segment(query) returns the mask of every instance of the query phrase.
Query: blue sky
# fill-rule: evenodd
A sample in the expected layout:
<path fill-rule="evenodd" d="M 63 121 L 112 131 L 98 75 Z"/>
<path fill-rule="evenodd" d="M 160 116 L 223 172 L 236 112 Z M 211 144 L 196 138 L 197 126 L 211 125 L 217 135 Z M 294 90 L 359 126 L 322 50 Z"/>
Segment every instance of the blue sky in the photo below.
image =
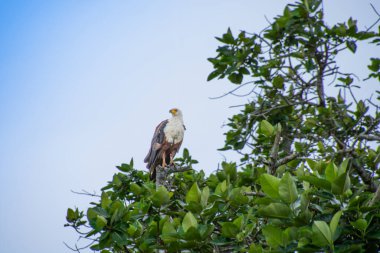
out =
<path fill-rule="evenodd" d="M 162 1 L 95 0 L 27 1 L 15 0 L 9 1 L 1 0 L 0 5 L 0 153 L 1 203 L 0 252 L 14 253 L 21 252 L 70 252 L 61 242 L 76 243 L 76 234 L 68 228 L 64 228 L 66 208 L 76 206 L 86 208 L 92 199 L 72 194 L 70 190 L 98 191 L 116 172 L 114 166 L 129 161 L 133 156 L 137 168 L 144 169 L 143 159 L 147 152 L 154 128 L 160 121 L 169 117 L 168 109 L 178 107 L 182 109 L 187 129 L 183 147 L 188 147 L 192 155 L 200 162 L 197 168 L 212 172 L 225 155 L 232 160 L 236 159 L 234 154 L 222 154 L 216 150 L 223 145 L 223 123 L 235 111 L 228 106 L 243 103 L 247 100 L 230 97 L 219 100 L 208 99 L 222 94 L 233 87 L 225 81 L 206 82 L 206 77 L 213 69 L 206 59 L 214 55 L 218 44 L 214 37 L 219 36 L 229 27 L 235 32 L 240 29 L 257 32 L 267 25 L 266 17 L 270 19 L 281 12 L 285 4 L 292 1 L 278 0 L 260 1 L 256 0 Z M 332 23 L 346 20 L 351 16 L 357 18 L 361 27 L 372 25 L 376 17 L 367 1 L 339 1 L 326 2 L 326 17 Z M 348 70 L 356 70 L 359 64 L 365 66 L 373 51 L 369 48 L 360 49 L 354 61 L 350 54 L 341 57 L 341 64 Z M 367 94 L 371 89 L 366 87 L 361 93 Z M 365 71 L 358 74 L 365 78 Z"/>

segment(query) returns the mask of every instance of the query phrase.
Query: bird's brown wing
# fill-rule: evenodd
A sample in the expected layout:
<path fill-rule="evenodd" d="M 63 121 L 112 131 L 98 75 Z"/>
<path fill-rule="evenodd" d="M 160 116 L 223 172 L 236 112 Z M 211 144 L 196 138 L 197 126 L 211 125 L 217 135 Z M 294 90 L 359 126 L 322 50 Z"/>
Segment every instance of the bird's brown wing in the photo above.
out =
<path fill-rule="evenodd" d="M 149 151 L 147 155 L 144 160 L 145 163 L 147 163 L 147 168 L 149 169 L 151 177 L 151 179 L 154 173 L 155 175 L 155 169 L 156 165 L 161 163 L 162 162 L 161 153 L 160 151 L 163 143 L 164 143 L 165 139 L 164 129 L 167 123 L 168 123 L 168 119 L 160 123 L 156 128 L 151 142 L 151 146 Z"/>

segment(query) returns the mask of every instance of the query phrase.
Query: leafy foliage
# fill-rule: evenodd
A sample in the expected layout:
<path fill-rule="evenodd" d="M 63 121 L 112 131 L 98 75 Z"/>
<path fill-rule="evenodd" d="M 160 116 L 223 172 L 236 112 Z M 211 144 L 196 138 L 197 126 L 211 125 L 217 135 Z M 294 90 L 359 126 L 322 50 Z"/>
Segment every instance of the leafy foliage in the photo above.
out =
<path fill-rule="evenodd" d="M 364 181 L 368 184 L 373 192 L 376 188 L 370 175 L 376 173 L 379 160 L 376 158 L 380 150 L 370 143 L 379 140 L 379 128 L 380 116 L 376 102 L 369 99 L 359 101 L 354 95 L 360 84 L 354 81 L 355 73 L 342 73 L 337 64 L 337 56 L 346 50 L 356 53 L 358 41 L 367 41 L 375 45 L 379 45 L 379 33 L 370 31 L 360 31 L 357 26 L 357 22 L 351 18 L 346 22 L 329 27 L 323 20 L 322 1 L 309 0 L 286 6 L 283 15 L 276 18 L 271 27 L 258 34 L 252 34 L 242 31 L 235 38 L 230 30 L 219 39 L 224 45 L 219 47 L 217 56 L 209 59 L 215 70 L 209 75 L 209 79 L 229 77 L 242 87 L 252 86 L 251 102 L 246 104 L 241 112 L 228 120 L 230 129 L 226 134 L 226 142 L 222 150 L 233 149 L 243 154 L 242 161 L 259 165 L 265 163 L 272 167 L 276 166 L 272 161 L 264 158 L 270 157 L 275 137 L 273 126 L 281 124 L 281 128 L 278 158 L 284 158 L 279 166 L 294 159 L 293 168 L 301 161 L 297 157 L 305 157 L 341 162 L 347 157 L 353 158 L 351 164 Z M 368 67 L 371 72 L 370 77 L 378 78 L 379 68 L 379 59 L 371 57 L 371 63 Z M 327 96 L 325 93 L 326 83 L 337 87 L 337 96 Z M 246 77 L 247 82 L 241 84 Z M 370 160 L 367 154 L 372 154 Z"/>
<path fill-rule="evenodd" d="M 134 168 L 133 162 L 116 167 L 120 170 L 102 190 L 102 194 L 86 212 L 69 208 L 67 212 L 67 226 L 72 227 L 91 242 L 91 250 L 103 252 L 153 252 L 158 250 L 169 252 L 378 252 L 380 248 L 380 205 L 379 174 L 380 148 L 376 145 L 380 140 L 379 124 L 380 118 L 379 107 L 371 99 L 359 100 L 355 98 L 353 90 L 359 88 L 358 81 L 354 81 L 354 74 L 341 72 L 336 64 L 336 56 L 347 50 L 354 53 L 358 50 L 358 41 L 368 41 L 375 46 L 379 45 L 380 38 L 379 33 L 370 31 L 359 31 L 355 20 L 350 18 L 347 22 L 330 27 L 323 21 L 323 12 L 320 0 L 306 0 L 287 5 L 283 14 L 275 19 L 271 26 L 259 34 L 240 33 L 236 38 L 230 29 L 217 40 L 224 44 L 217 49 L 217 56 L 209 59 L 215 69 L 207 79 L 226 78 L 239 87 L 253 86 L 249 103 L 245 104 L 243 110 L 229 119 L 229 128 L 223 150 L 234 150 L 242 154 L 241 164 L 222 162 L 220 170 L 208 176 L 193 170 L 168 175 L 166 187 L 157 185 L 150 180 L 147 173 Z M 190 166 L 198 162 L 190 156 L 188 149 L 184 149 L 182 158 L 177 159 L 177 166 Z M 376 81 L 379 77 L 378 58 L 371 58 L 369 79 Z M 337 96 L 326 96 L 325 91 L 325 82 L 330 82 L 336 86 L 338 91 Z"/>
<path fill-rule="evenodd" d="M 247 166 L 238 171 L 235 163 L 223 163 L 223 169 L 207 177 L 201 172 L 192 171 L 176 174 L 171 178 L 172 182 L 170 189 L 161 186 L 157 189 L 145 172 L 139 171 L 130 166 L 121 166 L 123 172 L 115 175 L 114 179 L 103 188 L 100 200 L 87 210 L 87 222 L 84 213 L 68 208 L 67 220 L 68 225 L 80 230 L 86 222 L 90 227 L 90 231 L 85 232 L 86 237 L 92 237 L 97 241 L 90 247 L 94 250 L 109 250 L 113 252 L 152 252 L 156 249 L 164 249 L 170 252 L 189 250 L 193 252 L 212 252 L 216 247 L 229 252 L 251 252 L 274 251 L 289 252 L 300 251 L 305 252 L 331 250 L 343 251 L 366 250 L 370 247 L 379 248 L 380 232 L 379 202 L 372 206 L 367 206 L 371 194 L 365 191 L 354 191 L 357 186 L 349 183 L 345 168 L 347 162 L 337 165 L 332 162 L 319 162 L 320 167 L 308 168 L 301 166 L 292 174 L 287 172 L 280 178 L 267 174 L 264 169 Z M 330 178 L 330 168 L 336 169 L 336 178 Z"/>

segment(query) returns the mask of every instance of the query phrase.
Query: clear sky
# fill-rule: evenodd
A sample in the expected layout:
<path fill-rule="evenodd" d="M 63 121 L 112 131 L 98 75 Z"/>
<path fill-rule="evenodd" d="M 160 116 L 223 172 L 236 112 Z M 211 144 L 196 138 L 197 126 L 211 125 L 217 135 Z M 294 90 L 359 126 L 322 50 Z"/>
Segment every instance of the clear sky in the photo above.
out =
<path fill-rule="evenodd" d="M 244 103 L 246 99 L 227 98 L 216 100 L 208 99 L 222 94 L 233 87 L 225 81 L 206 82 L 206 77 L 213 69 L 206 59 L 215 55 L 218 43 L 213 37 L 220 36 L 229 26 L 235 33 L 240 29 L 257 32 L 268 25 L 265 16 L 269 19 L 281 13 L 285 4 L 292 1 L 278 0 L 190 0 L 186 1 L 74 0 L 24 0 L 0 1 L 0 218 L 0 252 L 56 253 L 69 252 L 62 242 L 74 244 L 77 237 L 74 231 L 63 227 L 67 208 L 77 206 L 86 209 L 91 198 L 72 194 L 70 190 L 98 191 L 117 170 L 113 167 L 134 157 L 136 168 L 144 169 L 143 159 L 147 152 L 155 126 L 162 120 L 170 117 L 168 110 L 174 106 L 182 109 L 187 130 L 183 146 L 189 148 L 191 155 L 200 162 L 196 168 L 210 172 L 216 169 L 225 156 L 216 150 L 223 145 L 225 130 L 221 126 L 234 111 L 228 106 Z M 325 4 L 327 20 L 332 23 L 347 20 L 350 15 L 358 19 L 360 27 L 369 26 L 377 19 L 367 0 L 357 1 L 335 0 Z M 359 48 L 358 57 L 353 60 L 347 56 L 341 58 L 343 66 L 355 70 L 359 64 L 367 65 L 369 56 L 376 52 Z M 227 159 L 235 160 L 236 156 L 227 153 Z M 379 11 L 380 5 L 372 1 Z M 362 72 L 361 79 L 368 72 Z"/>

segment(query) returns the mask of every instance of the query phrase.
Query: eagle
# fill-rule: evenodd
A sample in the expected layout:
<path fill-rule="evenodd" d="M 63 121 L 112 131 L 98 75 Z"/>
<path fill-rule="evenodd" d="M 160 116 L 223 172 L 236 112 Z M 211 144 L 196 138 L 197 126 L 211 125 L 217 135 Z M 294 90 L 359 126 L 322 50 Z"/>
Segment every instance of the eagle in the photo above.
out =
<path fill-rule="evenodd" d="M 168 164 L 173 165 L 174 164 L 173 160 L 175 155 L 178 151 L 182 143 L 184 137 L 184 133 L 186 129 L 184 125 L 182 111 L 176 108 L 174 108 L 168 111 L 172 114 L 172 118 L 162 121 L 156 128 L 152 139 L 151 144 L 149 151 L 144 160 L 150 173 L 150 179 L 155 181 L 156 175 L 156 166 L 161 165 L 164 169 Z"/>

